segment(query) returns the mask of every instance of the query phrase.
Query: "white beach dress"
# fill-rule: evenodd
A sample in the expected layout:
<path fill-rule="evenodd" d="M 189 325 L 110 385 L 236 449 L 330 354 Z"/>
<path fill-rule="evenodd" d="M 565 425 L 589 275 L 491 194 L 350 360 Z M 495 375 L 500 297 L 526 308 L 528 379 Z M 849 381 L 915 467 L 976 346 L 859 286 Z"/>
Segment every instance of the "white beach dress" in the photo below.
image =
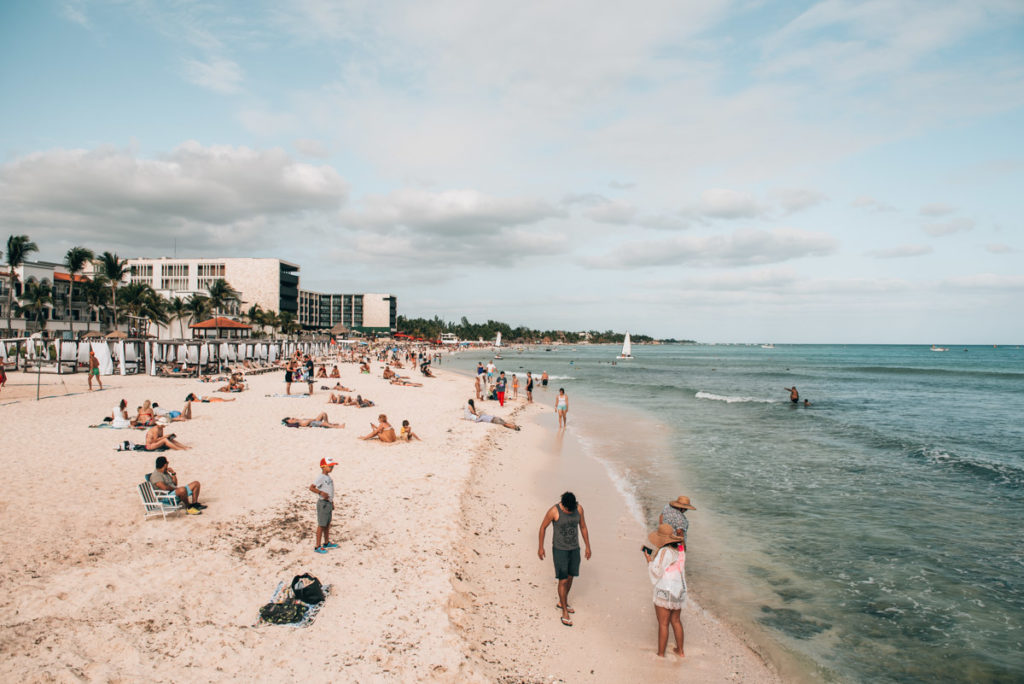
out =
<path fill-rule="evenodd" d="M 687 590 L 685 576 L 685 551 L 668 546 L 664 546 L 657 553 L 654 559 L 648 565 L 650 579 L 654 587 L 653 603 L 657 606 L 672 610 L 681 609 L 685 604 Z"/>
<path fill-rule="evenodd" d="M 115 407 L 113 411 L 113 419 L 111 423 L 111 428 L 123 429 L 132 427 L 130 421 L 124 418 L 120 407 Z"/>

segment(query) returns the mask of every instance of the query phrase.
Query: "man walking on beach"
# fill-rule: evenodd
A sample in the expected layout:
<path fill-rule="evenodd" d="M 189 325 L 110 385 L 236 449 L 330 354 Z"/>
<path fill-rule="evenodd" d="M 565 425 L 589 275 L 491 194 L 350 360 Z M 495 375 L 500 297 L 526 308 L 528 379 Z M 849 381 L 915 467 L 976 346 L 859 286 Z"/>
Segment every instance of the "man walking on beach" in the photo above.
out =
<path fill-rule="evenodd" d="M 99 389 L 102 390 L 103 388 L 102 382 L 100 378 L 100 374 L 99 363 L 94 351 L 90 349 L 89 354 L 89 366 L 88 385 L 90 392 L 93 389 L 92 384 L 94 376 L 99 385 Z"/>
<path fill-rule="evenodd" d="M 579 574 L 580 554 L 578 532 L 582 534 L 585 546 L 585 557 L 588 561 L 592 557 L 588 533 L 583 510 L 572 492 L 564 492 L 561 497 L 560 502 L 549 509 L 541 523 L 539 534 L 538 556 L 542 561 L 545 556 L 544 545 L 546 529 L 550 524 L 553 530 L 552 545 L 552 556 L 556 574 L 558 602 L 556 607 L 562 611 L 561 621 L 563 625 L 572 627 L 573 623 L 570 615 L 576 612 L 569 604 L 568 598 L 574 579 Z"/>

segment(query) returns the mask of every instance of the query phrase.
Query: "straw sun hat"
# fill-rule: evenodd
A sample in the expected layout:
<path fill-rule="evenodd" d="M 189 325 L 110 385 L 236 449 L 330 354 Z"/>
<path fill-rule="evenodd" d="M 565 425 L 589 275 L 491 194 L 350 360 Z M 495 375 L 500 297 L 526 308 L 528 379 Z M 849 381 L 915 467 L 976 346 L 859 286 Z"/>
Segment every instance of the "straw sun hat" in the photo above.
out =
<path fill-rule="evenodd" d="M 669 505 L 677 509 L 696 510 L 694 506 L 690 502 L 690 498 L 686 496 L 679 496 L 676 500 L 669 502 Z"/>
<path fill-rule="evenodd" d="M 683 538 L 675 535 L 675 530 L 669 523 L 661 523 L 655 531 L 649 534 L 648 538 L 655 548 L 659 548 L 668 544 L 678 542 L 683 542 Z"/>

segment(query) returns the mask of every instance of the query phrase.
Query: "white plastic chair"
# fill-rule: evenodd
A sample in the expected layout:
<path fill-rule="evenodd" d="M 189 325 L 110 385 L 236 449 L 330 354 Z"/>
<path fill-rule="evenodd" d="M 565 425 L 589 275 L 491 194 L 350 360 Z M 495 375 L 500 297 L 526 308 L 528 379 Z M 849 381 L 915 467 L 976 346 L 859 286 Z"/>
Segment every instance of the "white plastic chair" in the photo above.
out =
<path fill-rule="evenodd" d="M 183 507 L 175 492 L 155 491 L 148 479 L 137 486 L 142 500 L 146 518 L 161 514 L 166 521 L 167 515 L 182 511 Z"/>

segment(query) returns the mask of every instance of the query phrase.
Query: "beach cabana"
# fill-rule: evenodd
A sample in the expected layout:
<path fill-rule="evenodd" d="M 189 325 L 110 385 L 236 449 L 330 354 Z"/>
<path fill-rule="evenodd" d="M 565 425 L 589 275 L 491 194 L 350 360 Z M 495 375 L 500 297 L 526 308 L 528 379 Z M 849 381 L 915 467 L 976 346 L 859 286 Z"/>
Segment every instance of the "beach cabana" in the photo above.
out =
<path fill-rule="evenodd" d="M 211 319 L 190 325 L 194 338 L 217 338 L 224 337 L 238 339 L 251 338 L 252 330 L 251 326 L 223 317 L 218 316 Z"/>

